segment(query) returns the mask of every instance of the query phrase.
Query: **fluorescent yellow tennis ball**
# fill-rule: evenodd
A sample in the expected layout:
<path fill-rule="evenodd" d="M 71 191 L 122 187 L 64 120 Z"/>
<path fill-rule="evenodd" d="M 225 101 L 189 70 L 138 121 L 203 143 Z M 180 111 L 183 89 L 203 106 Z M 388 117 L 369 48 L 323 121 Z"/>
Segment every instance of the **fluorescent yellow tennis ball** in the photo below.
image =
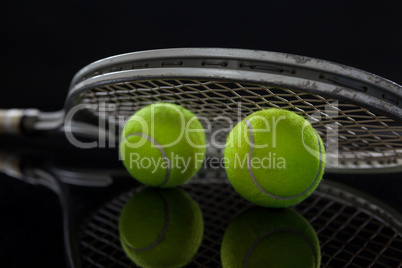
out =
<path fill-rule="evenodd" d="M 320 267 L 321 255 L 319 241 L 313 228 L 301 215 L 289 208 L 279 209 L 270 209 L 259 207 L 254 207 L 241 215 L 230 224 L 225 232 L 221 248 L 221 258 L 223 268 L 230 267 L 230 268 L 243 267 L 275 267 Z"/>
<path fill-rule="evenodd" d="M 205 133 L 201 124 L 195 115 L 188 110 L 178 105 L 165 103 L 157 103 L 145 107 L 136 112 L 128 121 L 124 127 L 120 144 L 120 154 L 124 164 L 127 169 L 133 177 L 144 184 L 151 186 L 164 187 L 173 187 L 182 184 L 193 176 L 201 168 L 205 155 Z"/>
<path fill-rule="evenodd" d="M 197 251 L 201 243 L 203 235 L 203 219 L 201 211 L 197 203 L 188 195 L 182 190 L 176 188 L 170 189 L 146 188 L 132 197 L 126 204 L 122 211 L 119 221 L 119 229 L 121 245 L 129 258 L 138 265 L 142 267 L 181 267 L 190 262 Z"/>
<path fill-rule="evenodd" d="M 246 199 L 258 205 L 268 207 L 288 207 L 300 202 L 310 195 L 318 185 L 324 172 L 325 162 L 325 148 L 319 135 L 307 120 L 293 112 L 280 109 L 268 109 L 253 113 L 235 126 L 228 136 L 224 152 L 226 173 L 235 190 Z"/>

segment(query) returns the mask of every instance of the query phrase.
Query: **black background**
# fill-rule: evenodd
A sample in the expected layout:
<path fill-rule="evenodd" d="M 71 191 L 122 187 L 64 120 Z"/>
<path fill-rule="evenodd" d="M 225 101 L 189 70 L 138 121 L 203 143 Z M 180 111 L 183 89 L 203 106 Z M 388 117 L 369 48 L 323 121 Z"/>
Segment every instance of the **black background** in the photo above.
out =
<path fill-rule="evenodd" d="M 144 1 L 32 1 L 28 2 L 10 1 L 3 5 L 1 17 L 1 34 L 2 38 L 0 108 L 23 108 L 34 107 L 46 111 L 62 109 L 71 78 L 78 70 L 93 61 L 116 54 L 158 48 L 185 47 L 223 47 L 257 49 L 284 52 L 329 60 L 366 70 L 402 84 L 402 22 L 400 1 L 209 1 Z M 50 190 L 17 182 L 4 176 L 0 178 L 1 221 L 0 228 L 0 264 L 11 267 L 62 267 L 64 263 L 59 207 L 57 197 Z M 380 177 L 372 176 L 365 181 L 359 181 L 355 185 L 381 197 L 398 195 L 401 184 L 398 176 L 381 175 Z M 36 149 L 40 151 L 44 147 L 57 150 L 64 150 L 62 145 L 44 142 Z M 401 204 L 401 200 L 391 199 L 390 204 L 397 206 Z M 0 137 L 2 143 L 12 147 L 5 137 Z M 389 191 L 382 180 L 390 178 Z"/>
<path fill-rule="evenodd" d="M 350 1 L 335 1 L 330 4 L 320 1 L 183 1 L 176 2 L 168 1 L 132 1 L 128 4 L 122 1 L 32 1 L 28 2 L 10 1 L 2 11 L 1 19 L 3 52 L 1 77 L 2 87 L 0 98 L 1 107 L 35 107 L 50 111 L 61 108 L 73 75 L 81 68 L 95 60 L 122 53 L 148 49 L 178 47 L 220 47 L 245 48 L 284 52 L 330 60 L 366 70 L 401 83 L 402 51 L 400 2 Z"/>

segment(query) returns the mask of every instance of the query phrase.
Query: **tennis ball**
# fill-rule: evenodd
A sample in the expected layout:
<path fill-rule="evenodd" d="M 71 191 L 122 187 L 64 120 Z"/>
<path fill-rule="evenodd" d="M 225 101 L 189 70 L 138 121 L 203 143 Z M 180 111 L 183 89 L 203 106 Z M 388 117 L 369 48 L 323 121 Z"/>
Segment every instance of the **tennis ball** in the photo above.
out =
<path fill-rule="evenodd" d="M 235 190 L 247 200 L 261 206 L 268 207 L 289 207 L 302 201 L 313 192 L 321 180 L 324 171 L 325 161 L 325 148 L 319 135 L 307 120 L 293 112 L 274 108 L 256 112 L 250 115 L 236 125 L 228 136 L 224 151 L 225 169 L 228 177 Z"/>
<path fill-rule="evenodd" d="M 193 257 L 197 251 L 201 243 L 203 235 L 203 219 L 201 211 L 197 203 L 182 190 L 176 188 L 170 189 L 147 188 L 134 195 L 126 204 L 122 211 L 119 221 L 119 229 L 121 245 L 129 258 L 138 265 L 142 267 L 180 267 L 188 263 Z"/>
<path fill-rule="evenodd" d="M 124 127 L 122 133 L 122 139 L 120 143 L 120 155 L 126 168 L 133 177 L 142 183 L 150 186 L 165 187 L 173 187 L 181 184 L 188 180 L 201 168 L 205 155 L 205 133 L 201 124 L 195 115 L 188 110 L 178 105 L 165 103 L 157 103 L 145 107 L 136 112 L 127 122 Z"/>
<path fill-rule="evenodd" d="M 321 257 L 319 241 L 315 232 L 311 225 L 300 215 L 290 208 L 276 209 L 271 209 L 259 207 L 254 207 L 247 211 L 231 222 L 225 232 L 221 247 L 221 256 L 222 266 L 231 268 L 242 267 L 320 267 Z"/>

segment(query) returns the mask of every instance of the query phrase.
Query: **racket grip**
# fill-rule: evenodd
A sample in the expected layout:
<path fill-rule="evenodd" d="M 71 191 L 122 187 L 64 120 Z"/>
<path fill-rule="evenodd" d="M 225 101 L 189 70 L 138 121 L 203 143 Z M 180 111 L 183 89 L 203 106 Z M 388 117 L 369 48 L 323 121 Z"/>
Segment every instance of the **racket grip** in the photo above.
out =
<path fill-rule="evenodd" d="M 35 109 L 15 109 L 1 110 L 0 108 L 0 134 L 23 134 L 26 123 L 27 122 L 35 121 L 39 113 L 39 111 Z"/>

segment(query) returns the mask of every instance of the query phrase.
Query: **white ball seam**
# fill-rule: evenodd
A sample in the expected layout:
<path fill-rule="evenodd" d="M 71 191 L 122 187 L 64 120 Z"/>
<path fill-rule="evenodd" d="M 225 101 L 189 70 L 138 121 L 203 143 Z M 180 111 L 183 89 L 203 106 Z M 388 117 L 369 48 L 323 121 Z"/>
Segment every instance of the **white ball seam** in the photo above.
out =
<path fill-rule="evenodd" d="M 261 193 L 265 194 L 276 200 L 291 199 L 301 196 L 307 192 L 316 182 L 320 173 L 321 173 L 322 166 L 322 162 L 321 145 L 318 134 L 316 131 L 314 131 L 317 138 L 319 153 L 319 166 L 314 180 L 311 185 L 302 192 L 296 195 L 291 196 L 287 197 L 274 195 L 267 192 L 258 182 L 253 173 L 252 169 L 251 162 L 253 151 L 253 146 L 250 146 L 249 157 L 248 155 L 247 163 L 247 167 L 250 178 L 252 179 L 254 183 Z M 248 130 L 250 137 L 250 144 L 254 146 L 254 135 L 252 129 L 253 129 L 250 121 L 246 119 L 244 119 L 244 121 L 248 129 Z"/>

